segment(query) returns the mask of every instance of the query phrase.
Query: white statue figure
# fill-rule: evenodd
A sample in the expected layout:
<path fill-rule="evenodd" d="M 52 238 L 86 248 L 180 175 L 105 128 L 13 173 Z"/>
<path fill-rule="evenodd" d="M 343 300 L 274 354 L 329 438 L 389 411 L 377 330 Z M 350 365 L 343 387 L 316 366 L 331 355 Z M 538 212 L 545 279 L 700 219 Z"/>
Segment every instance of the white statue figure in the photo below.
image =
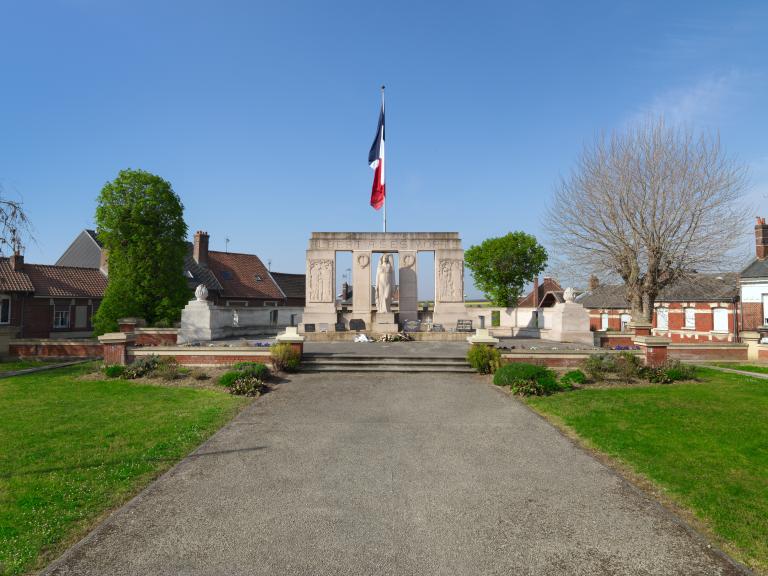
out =
<path fill-rule="evenodd" d="M 239 327 L 239 315 L 237 310 L 235 309 L 233 312 L 233 322 L 232 320 L 233 327 Z"/>
<path fill-rule="evenodd" d="M 394 270 L 391 259 L 391 255 L 386 254 L 381 257 L 377 268 L 376 281 L 376 303 L 378 312 L 391 312 L 392 290 L 393 279 L 392 278 Z"/>
<path fill-rule="evenodd" d="M 575 300 L 576 295 L 575 290 L 571 287 L 569 287 L 565 289 L 563 296 L 565 301 L 568 302 L 574 302 Z"/>
<path fill-rule="evenodd" d="M 197 301 L 206 301 L 208 297 L 208 292 L 207 287 L 203 284 L 199 284 L 195 291 L 195 296 Z"/>

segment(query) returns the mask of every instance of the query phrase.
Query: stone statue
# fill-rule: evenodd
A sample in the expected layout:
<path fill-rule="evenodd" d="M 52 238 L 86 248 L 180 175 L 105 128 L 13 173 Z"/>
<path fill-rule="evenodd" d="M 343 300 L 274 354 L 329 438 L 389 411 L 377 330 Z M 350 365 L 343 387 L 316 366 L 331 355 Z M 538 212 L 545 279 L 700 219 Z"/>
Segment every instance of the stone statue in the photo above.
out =
<path fill-rule="evenodd" d="M 208 291 L 207 287 L 203 284 L 199 284 L 195 290 L 195 296 L 197 301 L 206 301 L 208 297 Z"/>
<path fill-rule="evenodd" d="M 239 327 L 239 315 L 237 310 L 235 309 L 233 312 L 233 318 L 232 323 L 233 327 Z"/>
<path fill-rule="evenodd" d="M 393 276 L 394 270 L 390 254 L 386 254 L 381 257 L 377 268 L 376 281 L 376 299 L 377 311 L 385 313 L 391 312 Z"/>
<path fill-rule="evenodd" d="M 575 290 L 571 287 L 569 287 L 565 289 L 563 296 L 565 301 L 568 302 L 574 302 L 575 300 L 576 294 Z"/>

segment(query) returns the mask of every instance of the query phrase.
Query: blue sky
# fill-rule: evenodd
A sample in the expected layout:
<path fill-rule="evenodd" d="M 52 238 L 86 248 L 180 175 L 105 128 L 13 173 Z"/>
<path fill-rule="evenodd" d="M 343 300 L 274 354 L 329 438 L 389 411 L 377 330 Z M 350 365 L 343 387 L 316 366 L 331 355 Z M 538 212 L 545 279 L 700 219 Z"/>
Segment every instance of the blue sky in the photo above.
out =
<path fill-rule="evenodd" d="M 277 271 L 303 272 L 306 241 L 312 230 L 379 231 L 382 217 L 368 206 L 372 173 L 366 158 L 376 127 L 380 83 L 387 84 L 388 217 L 390 231 L 460 231 L 466 247 L 512 230 L 526 230 L 546 242 L 540 221 L 554 184 L 568 171 L 585 141 L 653 113 L 700 130 L 719 130 L 727 150 L 750 167 L 753 205 L 764 214 L 768 189 L 768 2 L 376 2 L 139 1 L 92 0 L 24 1 L 0 0 L 0 182 L 6 195 L 22 199 L 35 226 L 37 243 L 27 247 L 27 261 L 53 262 L 82 228 L 91 227 L 98 190 L 122 168 L 143 168 L 167 178 L 183 200 L 189 230 L 207 229 L 213 249 L 224 249 L 226 236 L 231 251 L 256 252 Z"/>

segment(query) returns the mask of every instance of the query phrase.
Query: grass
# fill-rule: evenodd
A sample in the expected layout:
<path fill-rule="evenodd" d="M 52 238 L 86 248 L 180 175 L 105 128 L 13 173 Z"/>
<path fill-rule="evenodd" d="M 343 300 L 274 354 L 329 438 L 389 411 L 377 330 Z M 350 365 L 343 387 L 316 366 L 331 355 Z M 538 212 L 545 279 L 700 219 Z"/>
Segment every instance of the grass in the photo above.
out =
<path fill-rule="evenodd" d="M 654 481 L 675 502 L 692 511 L 706 529 L 711 530 L 722 546 L 737 559 L 758 570 L 768 571 L 768 381 L 701 368 L 698 372 L 702 382 L 629 388 L 588 389 L 526 400 L 532 407 L 574 431 L 590 445 L 622 462 L 638 473 Z"/>
<path fill-rule="evenodd" d="M 60 360 L 47 360 L 25 359 L 19 360 L 0 361 L 0 373 L 32 368 L 40 367 L 52 364 L 67 362 Z"/>
<path fill-rule="evenodd" d="M 741 364 L 734 362 L 716 362 L 711 365 L 732 369 L 763 374 L 768 374 L 768 366 L 751 365 L 747 364 Z"/>
<path fill-rule="evenodd" d="M 122 380 L 86 381 L 76 378 L 88 368 L 76 366 L 0 380 L 0 574 L 16 575 L 39 568 L 84 534 L 109 511 L 123 503 L 153 479 L 187 454 L 234 415 L 247 400 L 221 392 L 143 385 Z"/>

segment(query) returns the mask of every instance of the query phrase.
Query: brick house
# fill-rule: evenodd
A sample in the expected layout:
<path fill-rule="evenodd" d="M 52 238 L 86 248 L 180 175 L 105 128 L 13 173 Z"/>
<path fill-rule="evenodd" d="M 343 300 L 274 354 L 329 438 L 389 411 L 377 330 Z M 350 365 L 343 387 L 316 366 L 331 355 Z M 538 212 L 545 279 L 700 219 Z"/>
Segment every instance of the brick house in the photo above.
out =
<path fill-rule="evenodd" d="M 768 324 L 768 226 L 764 218 L 758 217 L 755 226 L 755 257 L 740 274 L 741 318 L 741 331 L 754 331 Z"/>
<path fill-rule="evenodd" d="M 25 263 L 23 255 L 15 255 L 8 258 L 0 258 L 0 325 L 15 327 L 17 336 L 35 338 L 67 338 L 86 337 L 92 335 L 92 317 L 103 297 L 107 282 L 105 275 L 97 269 L 66 266 L 31 264 Z"/>
<path fill-rule="evenodd" d="M 257 255 L 209 250 L 209 236 L 207 232 L 196 231 L 193 242 L 188 244 L 188 250 L 185 256 L 184 273 L 191 292 L 201 283 L 208 288 L 210 300 L 216 304 L 228 306 L 305 306 L 304 274 L 279 274 L 281 282 L 277 281 Z M 108 273 L 108 263 L 106 253 L 93 230 L 85 230 L 79 234 L 57 262 L 89 268 L 96 268 Z M 299 286 L 301 291 L 300 297 L 298 293 Z M 283 285 L 288 291 L 284 292 Z"/>
<path fill-rule="evenodd" d="M 733 342 L 738 340 L 739 326 L 739 279 L 736 273 L 717 274 L 693 274 L 662 290 L 654 306 L 652 323 L 654 335 L 665 336 L 676 342 L 694 343 L 699 342 Z M 593 279 L 589 289 L 575 299 L 590 311 L 590 330 L 595 331 L 629 332 L 629 324 L 632 320 L 630 305 L 623 285 L 600 285 Z"/>
<path fill-rule="evenodd" d="M 560 284 L 553 277 L 544 277 L 540 284 L 538 277 L 535 277 L 532 290 L 518 301 L 518 307 L 523 308 L 542 308 L 551 307 L 558 303 L 564 302 L 563 295 L 564 291 Z"/>

